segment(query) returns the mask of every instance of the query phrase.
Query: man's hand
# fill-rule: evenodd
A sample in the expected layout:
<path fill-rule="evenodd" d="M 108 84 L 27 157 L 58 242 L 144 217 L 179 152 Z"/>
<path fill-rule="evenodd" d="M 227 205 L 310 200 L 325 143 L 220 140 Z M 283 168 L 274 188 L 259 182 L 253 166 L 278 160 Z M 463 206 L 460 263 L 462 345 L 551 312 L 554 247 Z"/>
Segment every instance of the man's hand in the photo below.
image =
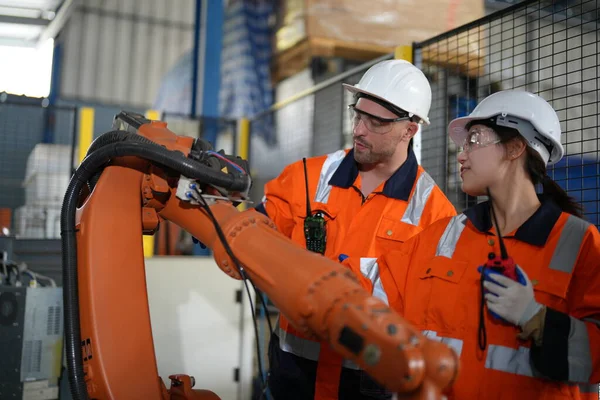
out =
<path fill-rule="evenodd" d="M 496 282 L 488 280 L 484 281 L 484 287 L 490 292 L 485 294 L 488 309 L 507 321 L 522 328 L 542 307 L 535 299 L 532 284 L 525 272 L 517 265 L 518 273 L 522 274 L 527 285 L 525 285 L 499 274 L 493 274 L 490 278 Z"/>

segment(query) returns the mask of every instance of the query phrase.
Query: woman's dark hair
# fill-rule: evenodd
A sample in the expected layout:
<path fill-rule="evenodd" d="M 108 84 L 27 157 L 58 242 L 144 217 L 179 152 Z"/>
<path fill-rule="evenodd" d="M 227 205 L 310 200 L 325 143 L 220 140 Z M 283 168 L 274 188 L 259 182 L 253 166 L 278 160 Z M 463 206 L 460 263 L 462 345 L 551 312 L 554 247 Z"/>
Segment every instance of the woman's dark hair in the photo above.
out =
<path fill-rule="evenodd" d="M 564 212 L 583 218 L 583 207 L 563 190 L 552 178 L 547 175 L 546 165 L 538 153 L 528 145 L 526 145 L 526 161 L 525 166 L 528 174 L 534 185 L 541 184 L 543 191 L 542 195 L 553 200 Z M 487 126 L 491 128 L 496 132 L 500 139 L 501 143 L 507 143 L 514 139 L 521 140 L 527 144 L 525 138 L 515 129 L 496 125 L 493 120 L 487 120 L 483 121 L 474 121 L 466 127 L 469 129 L 470 125 L 479 124 Z"/>

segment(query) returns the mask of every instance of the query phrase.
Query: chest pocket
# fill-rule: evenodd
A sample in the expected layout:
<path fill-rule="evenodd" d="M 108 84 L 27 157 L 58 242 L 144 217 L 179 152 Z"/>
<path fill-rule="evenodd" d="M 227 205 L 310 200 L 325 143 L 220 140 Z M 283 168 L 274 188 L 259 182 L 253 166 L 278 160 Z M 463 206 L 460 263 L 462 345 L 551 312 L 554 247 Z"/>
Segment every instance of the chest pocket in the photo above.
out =
<path fill-rule="evenodd" d="M 326 255 L 334 249 L 335 245 L 335 240 L 338 235 L 338 228 L 336 222 L 338 212 L 337 208 L 333 207 L 329 204 L 317 202 L 313 202 L 311 205 L 311 211 L 313 215 L 318 212 L 321 212 L 325 221 L 326 239 Z M 307 211 L 305 204 L 295 206 L 295 213 L 294 217 L 295 225 L 292 235 L 292 240 L 299 244 L 306 248 L 306 241 L 304 229 L 304 225 Z"/>
<path fill-rule="evenodd" d="M 463 261 L 457 261 L 441 256 L 431 258 L 418 272 L 418 284 L 412 288 L 411 304 L 406 304 L 407 316 L 411 321 L 422 321 L 422 328 L 445 333 L 453 332 L 460 326 L 466 312 L 464 299 L 470 293 L 464 293 L 464 289 L 468 264 Z"/>
<path fill-rule="evenodd" d="M 423 230 L 415 225 L 405 223 L 399 220 L 383 216 L 376 233 L 377 254 L 397 249 L 398 246 Z"/>
<path fill-rule="evenodd" d="M 532 283 L 537 301 L 557 310 L 563 312 L 567 312 L 567 296 L 571 278 L 571 274 L 566 272 L 554 270 L 545 266 L 532 273 L 526 271 Z"/>

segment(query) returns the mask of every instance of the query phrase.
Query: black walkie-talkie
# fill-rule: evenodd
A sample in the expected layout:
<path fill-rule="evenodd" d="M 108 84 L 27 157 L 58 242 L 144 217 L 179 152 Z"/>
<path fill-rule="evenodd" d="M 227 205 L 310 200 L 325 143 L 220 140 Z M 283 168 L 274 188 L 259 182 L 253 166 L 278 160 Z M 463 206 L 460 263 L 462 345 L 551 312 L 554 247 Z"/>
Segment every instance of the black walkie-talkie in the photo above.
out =
<path fill-rule="evenodd" d="M 306 208 L 307 214 L 304 223 L 304 232 L 307 250 L 318 253 L 323 254 L 325 253 L 326 245 L 326 221 L 322 212 L 317 212 L 313 216 L 311 209 L 307 169 L 306 162 L 306 158 L 303 158 L 304 169 L 306 188 Z"/>

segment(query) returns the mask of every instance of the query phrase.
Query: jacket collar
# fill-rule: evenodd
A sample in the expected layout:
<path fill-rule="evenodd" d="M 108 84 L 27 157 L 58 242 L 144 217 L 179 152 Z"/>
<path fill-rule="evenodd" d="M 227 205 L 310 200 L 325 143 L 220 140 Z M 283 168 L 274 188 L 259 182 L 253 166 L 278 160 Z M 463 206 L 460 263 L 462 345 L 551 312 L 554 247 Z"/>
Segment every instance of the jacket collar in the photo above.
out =
<path fill-rule="evenodd" d="M 387 197 L 405 201 L 408 201 L 411 192 L 417 176 L 418 168 L 418 164 L 413 151 L 409 149 L 406 161 L 403 163 L 385 183 L 382 193 Z M 359 173 L 358 165 L 354 159 L 354 150 L 352 149 L 347 154 L 329 181 L 329 184 L 335 186 L 343 188 L 349 188 L 354 184 Z"/>
<path fill-rule="evenodd" d="M 517 240 L 536 246 L 544 246 L 554 226 L 562 213 L 561 209 L 551 200 L 540 197 L 541 205 L 530 218 L 523 223 L 517 230 L 514 236 Z M 478 231 L 485 233 L 489 232 L 492 228 L 492 224 L 489 201 L 485 201 L 474 206 L 468 209 L 463 212 Z"/>

